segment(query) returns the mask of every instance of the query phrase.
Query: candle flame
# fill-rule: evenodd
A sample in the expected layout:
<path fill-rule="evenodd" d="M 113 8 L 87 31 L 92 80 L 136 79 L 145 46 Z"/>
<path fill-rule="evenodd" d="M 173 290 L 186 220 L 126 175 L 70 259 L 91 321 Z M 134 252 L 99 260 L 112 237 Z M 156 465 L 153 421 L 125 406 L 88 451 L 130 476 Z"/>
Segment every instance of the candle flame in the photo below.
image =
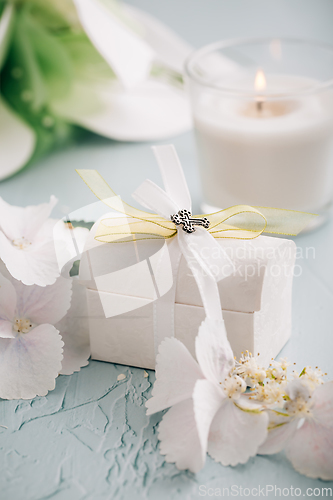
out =
<path fill-rule="evenodd" d="M 266 78 L 264 73 L 263 70 L 259 69 L 256 74 L 254 85 L 254 87 L 257 92 L 260 91 L 264 91 L 266 88 Z"/>

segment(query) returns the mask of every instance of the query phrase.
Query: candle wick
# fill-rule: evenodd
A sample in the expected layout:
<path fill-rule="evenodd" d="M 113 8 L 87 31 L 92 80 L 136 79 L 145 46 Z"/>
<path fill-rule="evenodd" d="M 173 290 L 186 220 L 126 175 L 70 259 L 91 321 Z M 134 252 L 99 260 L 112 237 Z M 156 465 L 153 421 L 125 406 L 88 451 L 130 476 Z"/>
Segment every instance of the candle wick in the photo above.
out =
<path fill-rule="evenodd" d="M 260 113 L 261 111 L 262 113 L 263 105 L 263 101 L 262 99 L 258 99 L 256 102 L 257 111 Z"/>

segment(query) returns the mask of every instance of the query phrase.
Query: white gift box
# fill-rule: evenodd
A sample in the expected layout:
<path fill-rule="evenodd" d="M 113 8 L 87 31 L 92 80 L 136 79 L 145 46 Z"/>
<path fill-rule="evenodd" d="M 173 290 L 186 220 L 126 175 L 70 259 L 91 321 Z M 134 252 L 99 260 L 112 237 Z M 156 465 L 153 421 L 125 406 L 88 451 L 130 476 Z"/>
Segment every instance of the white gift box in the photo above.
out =
<path fill-rule="evenodd" d="M 91 351 L 92 358 L 99 360 L 151 369 L 155 369 L 154 323 L 154 304 L 170 287 L 171 274 L 167 261 L 162 262 L 163 273 L 156 273 L 157 261 L 161 267 L 162 250 L 167 243 L 162 240 L 147 240 L 117 243 L 102 243 L 93 239 L 99 222 L 96 222 L 90 232 L 80 266 L 80 280 L 86 288 L 88 305 Z M 218 281 L 222 309 L 228 337 L 235 356 L 239 357 L 243 351 L 248 350 L 257 356 L 259 352 L 262 366 L 267 365 L 270 359 L 276 357 L 291 335 L 291 304 L 293 275 L 296 251 L 295 242 L 286 239 L 261 236 L 252 240 L 217 239 L 219 245 L 227 251 L 235 266 L 235 273 Z M 196 281 L 182 255 L 178 271 L 174 312 L 175 337 L 184 343 L 194 356 L 194 342 L 200 323 L 206 318 Z M 216 267 L 213 271 L 219 276 L 219 256 L 215 255 Z"/>

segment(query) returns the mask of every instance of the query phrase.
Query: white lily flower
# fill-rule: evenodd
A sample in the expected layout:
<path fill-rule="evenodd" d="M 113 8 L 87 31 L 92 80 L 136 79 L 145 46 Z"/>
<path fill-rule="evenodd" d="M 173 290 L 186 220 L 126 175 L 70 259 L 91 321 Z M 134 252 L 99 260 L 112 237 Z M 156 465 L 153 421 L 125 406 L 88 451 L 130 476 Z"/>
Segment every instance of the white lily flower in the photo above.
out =
<path fill-rule="evenodd" d="M 36 140 L 36 135 L 32 128 L 27 125 L 11 108 L 0 95 L 0 129 L 1 155 L 0 180 L 1 180 L 13 174 L 20 169 L 30 158 L 34 152 Z M 14 20 L 14 4 L 8 4 L 0 17 L 0 70 L 1 70 L 6 57 L 11 37 L 12 28 Z"/>
<path fill-rule="evenodd" d="M 332 418 L 333 410 L 333 381 L 322 384 L 320 379 L 313 391 L 313 378 L 311 373 L 310 380 L 303 376 L 288 383 L 286 390 L 287 400 L 284 406 L 284 412 L 269 411 L 270 419 L 268 438 L 259 449 L 258 454 L 272 454 L 277 453 L 284 449 L 289 460 L 297 471 L 311 478 L 319 478 L 325 480 L 333 480 L 333 422 Z"/>
<path fill-rule="evenodd" d="M 34 152 L 36 140 L 36 136 L 34 132 L 7 104 L 0 95 L 0 118 L 1 157 L 0 176 L 0 181 L 8 177 L 21 169 L 24 164 L 26 164 Z"/>
<path fill-rule="evenodd" d="M 0 274 L 0 398 L 7 399 L 30 399 L 36 396 L 44 396 L 55 387 L 55 380 L 61 370 L 64 344 L 58 330 L 53 326 L 63 318 L 70 305 L 72 283 L 70 279 L 59 278 L 54 285 L 44 287 L 32 286 L 25 286 L 20 282 Z"/>
<path fill-rule="evenodd" d="M 53 228 L 56 221 L 49 219 L 50 214 L 57 201 L 55 197 L 51 195 L 50 202 L 35 206 L 19 207 L 10 205 L 0 198 L 0 257 L 13 277 L 26 285 L 33 285 L 46 286 L 54 283 L 60 274 L 55 252 L 53 232 Z"/>
<path fill-rule="evenodd" d="M 113 80 L 97 82 L 79 81 L 74 82 L 70 94 L 63 98 L 52 103 L 52 110 L 63 118 L 103 136 L 120 141 L 141 141 L 158 140 L 185 132 L 191 127 L 191 122 L 189 106 L 183 90 L 171 86 L 165 82 L 150 78 L 130 90 L 124 90 L 117 80 Z"/>
<path fill-rule="evenodd" d="M 70 141 L 76 129 L 71 125 L 77 125 L 109 138 L 124 141 L 141 141 L 161 139 L 184 132 L 192 126 L 189 104 L 182 80 L 183 63 L 192 48 L 160 22 L 139 10 L 113 0 L 52 0 L 46 3 L 35 0 L 26 0 L 18 3 L 8 3 L 0 16 L 0 66 L 2 81 L 2 94 L 0 98 L 0 155 L 2 159 L 0 170 L 0 180 L 11 175 L 27 164 L 32 157 L 37 158 L 55 146 Z M 32 55 L 28 59 L 25 55 L 27 51 Z"/>
<path fill-rule="evenodd" d="M 152 392 L 153 396 L 146 404 L 149 414 L 171 407 L 169 411 L 164 415 L 159 427 L 160 450 L 168 462 L 175 462 L 179 469 L 188 469 L 196 473 L 203 467 L 207 451 L 217 461 L 225 465 L 234 465 L 245 462 L 257 453 L 258 447 L 266 440 L 268 415 L 262 412 L 259 405 L 251 405 L 247 396 L 243 394 L 246 388 L 245 382 L 238 376 L 233 374 L 234 362 L 232 351 L 226 337 L 224 324 L 207 318 L 200 326 L 195 346 L 197 363 L 181 342 L 174 338 L 163 341 L 159 348 L 156 369 L 156 381 Z"/>
<path fill-rule="evenodd" d="M 122 141 L 143 141 L 160 139 L 181 133 L 191 128 L 191 115 L 187 97 L 179 82 L 182 73 L 184 61 L 191 51 L 191 47 L 161 23 L 137 9 L 121 4 L 99 0 L 74 0 L 82 26 L 95 47 L 118 77 L 101 78 L 93 75 L 88 79 L 76 79 L 69 94 L 52 102 L 52 109 L 58 115 L 67 120 L 110 138 Z"/>

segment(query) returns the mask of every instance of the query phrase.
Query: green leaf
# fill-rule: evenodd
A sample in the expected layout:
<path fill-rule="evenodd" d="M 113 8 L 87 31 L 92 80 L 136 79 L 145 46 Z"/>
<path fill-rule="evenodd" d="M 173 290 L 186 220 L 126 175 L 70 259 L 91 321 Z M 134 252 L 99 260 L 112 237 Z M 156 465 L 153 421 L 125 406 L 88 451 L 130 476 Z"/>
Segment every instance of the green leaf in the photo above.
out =
<path fill-rule="evenodd" d="M 59 34 L 58 39 L 59 40 L 71 61 L 72 66 L 73 76 L 76 79 L 95 80 L 114 79 L 115 75 L 111 68 L 93 45 L 85 33 L 67 32 L 63 34 Z"/>
<path fill-rule="evenodd" d="M 18 59 L 19 64 L 25 66 L 26 76 L 30 81 L 30 90 L 32 91 L 34 102 L 36 109 L 43 104 L 55 97 L 60 97 L 64 95 L 69 91 L 73 74 L 71 60 L 63 46 L 57 39 L 57 37 L 50 34 L 34 20 L 29 11 L 24 10 L 19 13 L 13 40 L 13 49 L 14 53 Z"/>

